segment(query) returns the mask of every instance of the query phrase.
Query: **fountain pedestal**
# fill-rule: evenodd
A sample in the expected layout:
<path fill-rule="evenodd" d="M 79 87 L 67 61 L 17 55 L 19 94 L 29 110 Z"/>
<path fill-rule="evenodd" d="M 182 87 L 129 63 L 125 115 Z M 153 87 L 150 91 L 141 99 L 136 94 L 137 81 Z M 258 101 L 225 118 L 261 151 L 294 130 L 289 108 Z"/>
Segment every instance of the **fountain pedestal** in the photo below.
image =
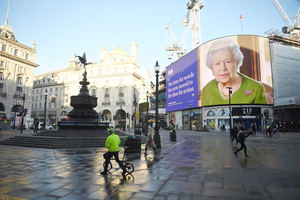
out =
<path fill-rule="evenodd" d="M 106 130 L 108 127 L 108 123 L 104 122 L 99 122 L 99 116 L 97 112 L 93 109 L 97 106 L 97 97 L 91 96 L 89 95 L 89 91 L 87 87 L 87 86 L 91 83 L 87 81 L 87 77 L 86 76 L 87 74 L 85 66 L 87 64 L 86 61 L 85 55 L 84 53 L 83 57 L 78 56 L 80 61 L 83 65 L 85 70 L 83 74 L 83 80 L 79 82 L 81 86 L 80 92 L 79 95 L 75 96 L 71 96 L 71 104 L 70 104 L 73 108 L 73 110 L 68 114 L 69 118 L 69 120 L 65 121 L 60 121 L 58 122 L 58 126 L 60 130 L 87 130 L 85 129 L 92 130 Z"/>

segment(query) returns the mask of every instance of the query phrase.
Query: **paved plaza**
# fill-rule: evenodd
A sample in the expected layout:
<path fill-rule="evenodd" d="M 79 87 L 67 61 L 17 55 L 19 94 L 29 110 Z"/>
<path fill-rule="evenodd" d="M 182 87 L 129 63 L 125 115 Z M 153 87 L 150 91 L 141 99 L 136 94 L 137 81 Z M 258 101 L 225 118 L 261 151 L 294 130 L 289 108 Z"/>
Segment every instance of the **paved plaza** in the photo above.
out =
<path fill-rule="evenodd" d="M 133 162 L 135 167 L 134 173 L 125 177 L 121 176 L 122 170 L 117 169 L 117 163 L 113 162 L 114 167 L 109 175 L 103 176 L 98 173 L 103 170 L 102 164 L 104 160 L 102 154 L 107 150 L 103 148 L 65 149 L 45 149 L 0 145 L 0 199 L 6 199 L 21 200 L 25 199 L 42 200 L 66 200 L 127 199 L 134 200 L 153 199 L 157 200 L 222 199 L 276 199 L 280 200 L 291 199 L 300 199 L 300 133 L 288 133 L 272 140 L 266 139 L 259 133 L 255 136 L 250 136 L 246 141 L 249 158 L 245 158 L 242 151 L 236 157 L 232 152 L 239 146 L 231 143 L 228 135 L 214 132 L 177 131 L 177 142 L 171 142 L 169 138 L 169 131 L 161 131 L 162 150 L 155 156 L 151 151 L 146 157 L 143 152 L 128 155 L 127 159 Z M 8 136 L 1 131 L 0 140 Z"/>

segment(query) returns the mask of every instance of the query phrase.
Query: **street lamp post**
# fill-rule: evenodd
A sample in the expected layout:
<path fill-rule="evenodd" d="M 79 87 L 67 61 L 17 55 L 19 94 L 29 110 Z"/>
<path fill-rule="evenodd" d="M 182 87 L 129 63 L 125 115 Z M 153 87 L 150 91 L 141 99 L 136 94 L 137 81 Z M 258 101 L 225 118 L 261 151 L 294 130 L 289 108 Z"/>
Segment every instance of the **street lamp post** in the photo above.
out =
<path fill-rule="evenodd" d="M 23 132 L 23 126 L 24 122 L 25 108 L 24 109 L 25 103 L 25 95 L 24 93 L 22 98 L 23 102 L 22 114 L 21 125 L 21 135 Z"/>
<path fill-rule="evenodd" d="M 47 107 L 46 109 L 47 105 L 47 94 L 48 96 L 47 91 L 46 89 L 45 93 L 45 97 L 44 108 L 44 122 L 43 126 L 45 127 L 43 127 L 45 131 L 46 129 L 46 120 L 47 114 L 46 116 Z"/>
<path fill-rule="evenodd" d="M 133 103 L 134 107 L 134 124 L 133 122 L 134 129 L 135 131 L 136 125 L 136 109 L 137 103 L 135 93 L 135 89 L 134 92 L 134 99 Z"/>
<path fill-rule="evenodd" d="M 231 100 L 232 88 L 230 87 L 226 87 L 229 91 L 228 90 L 229 94 L 229 114 L 230 120 L 229 118 L 230 124 L 229 122 L 230 126 L 230 133 L 232 130 L 232 119 L 231 104 Z"/>
<path fill-rule="evenodd" d="M 147 90 L 147 106 L 146 119 L 146 134 L 148 134 L 148 119 L 149 105 L 149 99 L 148 101 L 149 97 L 149 94 Z"/>
<path fill-rule="evenodd" d="M 192 130 L 192 120 L 191 109 L 192 105 L 190 103 L 189 105 L 189 109 L 190 107 L 189 114 L 189 120 L 190 130 Z"/>
<path fill-rule="evenodd" d="M 17 115 L 15 111 L 14 120 L 13 129 L 15 129 L 16 123 L 16 117 Z"/>
<path fill-rule="evenodd" d="M 156 91 L 155 108 L 155 125 L 154 138 L 153 136 L 154 141 L 157 146 L 158 149 L 161 149 L 161 145 L 159 132 L 158 119 L 158 79 L 159 75 L 160 67 L 158 64 L 158 61 L 156 61 L 156 64 L 154 68 L 155 69 L 156 77 Z"/>

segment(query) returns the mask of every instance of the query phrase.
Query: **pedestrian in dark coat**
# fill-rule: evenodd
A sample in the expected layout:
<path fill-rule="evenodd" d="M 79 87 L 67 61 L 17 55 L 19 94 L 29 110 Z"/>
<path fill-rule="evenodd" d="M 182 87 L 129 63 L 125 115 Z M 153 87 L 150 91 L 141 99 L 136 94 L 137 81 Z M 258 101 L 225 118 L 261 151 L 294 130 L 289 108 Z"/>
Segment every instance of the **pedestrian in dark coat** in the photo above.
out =
<path fill-rule="evenodd" d="M 231 131 L 231 142 L 233 142 L 235 138 L 236 141 L 236 144 L 238 144 L 237 137 L 239 130 L 237 126 L 235 126 Z"/>
<path fill-rule="evenodd" d="M 38 128 L 39 122 L 37 118 L 34 118 L 33 129 L 35 134 L 36 133 L 38 132 Z"/>
<path fill-rule="evenodd" d="M 240 127 L 240 130 L 237 137 L 238 138 L 238 142 L 242 145 L 241 146 L 238 150 L 233 153 L 236 155 L 237 155 L 237 154 L 240 150 L 244 149 L 245 158 L 246 157 L 248 157 L 247 152 L 247 148 L 245 144 L 245 141 L 247 137 L 252 133 L 249 132 L 248 134 L 245 132 L 243 127 Z"/>

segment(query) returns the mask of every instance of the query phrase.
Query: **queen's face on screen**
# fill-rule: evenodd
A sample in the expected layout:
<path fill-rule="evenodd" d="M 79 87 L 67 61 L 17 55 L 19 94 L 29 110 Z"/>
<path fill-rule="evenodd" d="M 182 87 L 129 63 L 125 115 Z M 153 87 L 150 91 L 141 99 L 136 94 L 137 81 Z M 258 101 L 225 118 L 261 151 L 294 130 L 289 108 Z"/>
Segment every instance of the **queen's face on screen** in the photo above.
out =
<path fill-rule="evenodd" d="M 234 78 L 237 74 L 238 66 L 238 62 L 235 60 L 231 50 L 226 48 L 225 49 L 221 49 L 214 52 L 211 56 L 211 63 L 210 67 L 215 78 L 217 82 L 226 85 L 226 83 L 230 83 Z"/>

